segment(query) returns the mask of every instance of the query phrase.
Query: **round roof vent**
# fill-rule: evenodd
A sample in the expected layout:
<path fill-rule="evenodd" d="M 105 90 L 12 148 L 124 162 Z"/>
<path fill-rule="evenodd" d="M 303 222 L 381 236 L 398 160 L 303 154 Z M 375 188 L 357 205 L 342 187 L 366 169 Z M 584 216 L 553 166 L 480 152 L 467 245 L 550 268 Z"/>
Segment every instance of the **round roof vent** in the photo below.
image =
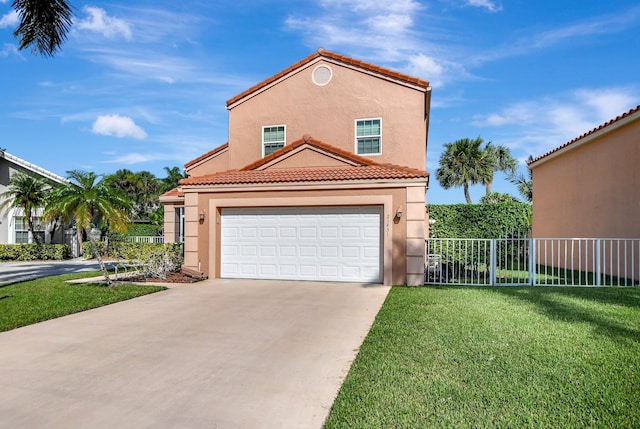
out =
<path fill-rule="evenodd" d="M 313 82 L 318 86 L 322 86 L 327 85 L 331 81 L 332 77 L 332 72 L 331 68 L 326 65 L 319 65 L 313 70 L 312 77 Z"/>

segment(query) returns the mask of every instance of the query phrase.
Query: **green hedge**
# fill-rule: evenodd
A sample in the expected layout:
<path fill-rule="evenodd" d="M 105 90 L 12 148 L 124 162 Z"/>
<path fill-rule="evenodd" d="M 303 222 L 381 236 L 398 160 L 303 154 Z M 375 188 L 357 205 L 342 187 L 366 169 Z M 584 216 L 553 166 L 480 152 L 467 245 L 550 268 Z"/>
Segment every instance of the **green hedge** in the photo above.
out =
<path fill-rule="evenodd" d="M 161 235 L 162 228 L 160 226 L 152 224 L 133 224 L 129 226 L 126 235 L 129 236 L 156 236 Z"/>
<path fill-rule="evenodd" d="M 182 260 L 182 243 L 169 243 L 165 244 L 151 243 L 135 243 L 116 241 L 111 240 L 105 252 L 105 242 L 97 242 L 98 249 L 103 256 L 119 259 L 139 261 L 145 263 L 155 256 L 161 253 L 169 253 L 174 258 Z M 91 243 L 87 241 L 82 243 L 83 253 L 86 258 L 92 258 Z"/>
<path fill-rule="evenodd" d="M 43 260 L 58 260 L 69 259 L 71 256 L 71 249 L 69 245 L 65 244 L 0 244 L 0 260 L 5 261 L 20 261 Z"/>
<path fill-rule="evenodd" d="M 530 229 L 532 209 L 530 204 L 518 202 L 506 202 L 502 203 L 480 204 L 428 205 L 429 217 L 436 222 L 430 226 L 430 237 L 437 238 L 495 238 L 526 237 Z"/>

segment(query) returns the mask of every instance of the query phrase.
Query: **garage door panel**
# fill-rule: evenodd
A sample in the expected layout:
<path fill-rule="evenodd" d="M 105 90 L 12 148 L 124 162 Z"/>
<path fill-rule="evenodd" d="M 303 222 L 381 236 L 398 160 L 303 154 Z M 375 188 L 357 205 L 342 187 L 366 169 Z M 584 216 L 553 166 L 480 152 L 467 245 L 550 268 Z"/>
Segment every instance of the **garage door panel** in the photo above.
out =
<path fill-rule="evenodd" d="M 222 234 L 221 277 L 289 279 L 366 282 L 380 282 L 382 277 L 381 260 L 381 207 L 323 207 L 319 208 L 279 208 L 223 209 L 221 230 Z"/>

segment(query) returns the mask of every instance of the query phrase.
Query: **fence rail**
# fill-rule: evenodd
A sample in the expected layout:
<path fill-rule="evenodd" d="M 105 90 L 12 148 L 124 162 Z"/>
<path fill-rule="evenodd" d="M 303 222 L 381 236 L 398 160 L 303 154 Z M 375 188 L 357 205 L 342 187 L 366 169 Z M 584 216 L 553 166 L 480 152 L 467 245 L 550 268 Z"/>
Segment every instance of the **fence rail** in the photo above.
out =
<path fill-rule="evenodd" d="M 461 239 L 432 238 L 425 241 L 425 283 L 433 284 L 488 285 L 534 285 L 599 286 L 640 286 L 640 239 L 602 238 L 551 238 Z"/>
<path fill-rule="evenodd" d="M 124 236 L 120 238 L 121 241 L 137 243 L 157 243 L 161 244 L 164 243 L 164 237 L 162 236 Z"/>

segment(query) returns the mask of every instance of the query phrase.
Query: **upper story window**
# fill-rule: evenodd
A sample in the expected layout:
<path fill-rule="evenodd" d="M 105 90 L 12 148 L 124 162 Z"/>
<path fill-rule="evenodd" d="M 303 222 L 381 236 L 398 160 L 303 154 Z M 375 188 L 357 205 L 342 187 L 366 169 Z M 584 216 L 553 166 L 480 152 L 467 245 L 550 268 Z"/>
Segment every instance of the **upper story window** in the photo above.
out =
<path fill-rule="evenodd" d="M 381 119 L 377 118 L 378 119 L 364 119 L 356 120 L 356 153 L 359 155 L 377 155 L 381 154 Z"/>
<path fill-rule="evenodd" d="M 268 155 L 277 150 L 281 148 L 285 145 L 286 137 L 286 125 L 278 125 L 274 126 L 262 126 L 262 137 L 263 157 Z"/>

